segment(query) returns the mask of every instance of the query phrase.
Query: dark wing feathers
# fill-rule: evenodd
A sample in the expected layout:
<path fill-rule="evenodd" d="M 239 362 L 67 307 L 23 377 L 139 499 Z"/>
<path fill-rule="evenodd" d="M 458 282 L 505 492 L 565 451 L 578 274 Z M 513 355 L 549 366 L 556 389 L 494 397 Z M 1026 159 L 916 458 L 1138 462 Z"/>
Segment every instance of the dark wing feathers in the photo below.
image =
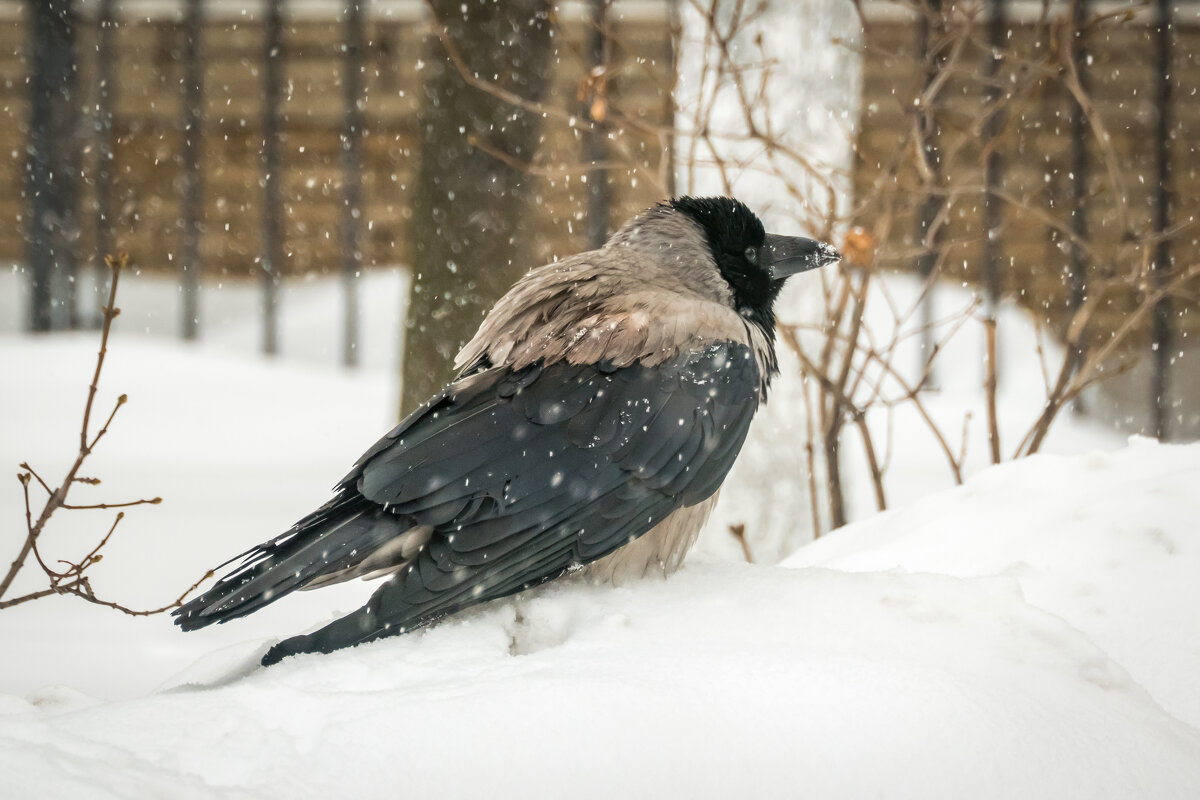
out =
<path fill-rule="evenodd" d="M 343 494 L 296 524 L 288 533 L 260 545 L 234 559 L 241 558 L 242 564 L 206 592 L 174 612 L 178 623 L 185 631 L 241 617 L 260 609 L 290 592 L 358 563 L 402 534 L 410 526 L 400 519 L 358 496 Z"/>
<path fill-rule="evenodd" d="M 473 373 L 450 385 L 373 446 L 338 485 L 336 499 L 305 520 L 328 541 L 316 542 L 304 531 L 266 543 L 250 553 L 250 564 L 230 578 L 284 592 L 362 559 L 386 542 L 371 534 L 354 544 L 343 539 L 342 530 L 377 529 L 381 520 L 394 520 L 391 537 L 420 524 L 435 529 L 428 545 L 357 612 L 309 636 L 292 638 L 273 649 L 264 664 L 295 652 L 326 651 L 415 627 L 483 600 L 500 597 L 561 574 L 573 564 L 592 562 L 644 533 L 676 509 L 703 501 L 719 487 L 743 441 L 758 400 L 759 377 L 755 360 L 745 345 L 722 341 L 656 366 L 537 364 L 515 372 L 499 367 Z M 336 519 L 351 514 L 358 520 L 335 530 Z M 293 575 L 269 578 L 286 566 Z"/>
<path fill-rule="evenodd" d="M 721 342 L 678 362 L 648 368 L 636 365 L 604 373 L 592 365 L 557 364 L 500 376 L 490 385 L 480 382 L 469 397 L 450 391 L 445 402 L 426 412 L 433 418 L 410 426 L 389 447 L 376 449 L 341 484 L 342 491 L 356 490 L 369 500 L 423 523 L 466 528 L 482 523 L 523 529 L 525 518 L 541 505 L 529 501 L 541 495 L 584 503 L 587 485 L 614 486 L 631 481 L 654 484 L 665 470 L 681 505 L 692 505 L 712 494 L 687 491 L 693 482 L 723 478 L 754 410 L 757 374 L 753 359 L 729 357 L 745 347 Z M 498 501 L 483 518 L 477 505 L 465 504 L 461 513 L 444 520 L 447 502 L 481 496 Z M 684 453 L 691 458 L 668 469 L 672 456 Z"/>

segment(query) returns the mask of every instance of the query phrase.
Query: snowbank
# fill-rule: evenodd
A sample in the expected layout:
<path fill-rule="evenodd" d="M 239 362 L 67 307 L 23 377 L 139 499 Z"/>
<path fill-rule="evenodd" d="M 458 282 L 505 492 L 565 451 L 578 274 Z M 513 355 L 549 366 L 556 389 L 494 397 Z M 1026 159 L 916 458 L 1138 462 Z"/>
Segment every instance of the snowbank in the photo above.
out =
<path fill-rule="evenodd" d="M 295 658 L 267 671 L 254 665 L 268 643 L 358 607 L 374 586 L 356 583 L 300 594 L 232 624 L 183 636 L 164 618 L 134 619 L 69 598 L 47 598 L 0 614 L 0 796 L 122 798 L 395 796 L 582 797 L 1200 797 L 1200 693 L 1193 674 L 1200 659 L 1200 494 L 1200 446 L 1170 447 L 1139 441 L 1108 455 L 1042 456 L 986 470 L 975 438 L 965 487 L 928 495 L 950 479 L 922 428 L 899 415 L 871 423 L 894 426 L 892 510 L 802 548 L 782 568 L 719 562 L 732 541 L 718 525 L 679 575 L 616 589 L 567 582 L 477 610 L 431 630 L 324 657 Z M 119 391 L 131 396 L 88 468 L 106 482 L 77 488 L 79 502 L 162 495 L 163 505 L 131 510 L 93 577 L 100 594 L 139 607 L 164 603 L 213 564 L 275 533 L 322 501 L 334 479 L 394 420 L 394 384 L 382 350 L 364 354 L 369 368 L 356 373 L 330 367 L 331 295 L 303 286 L 284 332 L 312 357 L 271 362 L 243 355 L 253 310 L 230 315 L 206 343 L 190 346 L 163 339 L 153 302 L 129 302 L 106 365 L 98 407 L 106 413 Z M 28 459 L 51 480 L 68 467 L 97 342 L 88 334 L 35 338 L 0 335 L 0 466 Z M 50 558 L 78 555 L 111 520 L 102 512 L 59 513 L 43 540 Z M 954 431 L 979 397 L 977 376 L 964 368 L 947 374 L 928 407 Z M 1007 442 L 1036 402 L 1038 370 L 1013 361 L 1000 402 Z M 1048 445 L 1076 451 L 1108 444 L 1102 434 L 1066 419 Z M 0 480 L 0 533 L 21 518 L 20 486 Z M 722 504 L 734 515 L 763 499 L 748 478 L 724 491 Z M 381 321 L 400 288 L 393 276 L 373 294 Z M 748 476 L 779 468 L 752 447 L 743 456 Z M 968 339 L 955 363 L 970 364 L 978 346 Z M 1027 335 L 1016 317 L 1001 330 Z M 862 473 L 848 447 L 848 472 Z M 35 569 L 19 580 L 34 589 Z"/>
<path fill-rule="evenodd" d="M 121 391 L 130 397 L 84 470 L 103 479 L 102 486 L 77 486 L 70 495 L 75 503 L 116 502 L 161 495 L 163 504 L 130 509 L 105 550 L 105 559 L 88 572 L 99 596 L 137 608 L 156 608 L 169 602 L 211 567 L 282 530 L 328 498 L 330 487 L 373 440 L 395 424 L 394 382 L 390 373 L 369 371 L 357 373 L 302 364 L 233 357 L 219 350 L 144 337 L 118 335 L 111 341 L 96 407 L 102 421 Z M 358 585 L 296 596 L 285 608 L 249 619 L 244 627 L 224 626 L 208 640 L 178 634 L 164 617 L 133 618 L 68 597 L 47 598 L 0 612 L 0 653 L 21 652 L 20 659 L 0 658 L 0 692 L 23 694 L 56 682 L 106 699 L 141 695 L 213 648 L 300 628 L 339 609 L 352 610 L 363 602 L 372 587 Z M 22 490 L 15 478 L 18 463 L 26 460 L 55 486 L 68 469 L 77 449 L 80 418 L 95 358 L 96 333 L 34 338 L 0 337 L 0 467 L 0 557 L 5 563 L 16 554 L 23 528 Z M 47 527 L 39 547 L 48 559 L 80 559 L 109 527 L 115 511 L 58 511 Z M 10 596 L 46 586 L 36 565 L 27 565 Z"/>
<path fill-rule="evenodd" d="M 217 688 L 188 688 L 116 704 L 91 705 L 71 695 L 51 695 L 23 708 L 14 700 L 0 721 L 0 767 L 14 796 L 281 796 L 590 797 L 868 797 L 1190 797 L 1200 785 L 1200 735 L 1163 711 L 1114 661 L 1061 621 L 1024 603 L 1012 582 L 887 574 L 857 575 L 821 570 L 710 566 L 622 591 L 559 586 L 530 601 L 503 604 L 424 633 L 333 656 L 297 660 Z"/>
<path fill-rule="evenodd" d="M 13 796 L 166 797 L 470 796 L 891 797 L 1196 797 L 1200 789 L 1200 706 L 1191 686 L 1200 634 L 1197 575 L 1200 448 L 1139 444 L 1111 456 L 1040 457 L 986 471 L 965 486 L 840 532 L 800 551 L 785 568 L 694 562 L 670 580 L 652 579 L 618 590 L 569 582 L 476 610 L 428 631 L 326 656 L 296 658 L 266 671 L 251 666 L 263 643 L 252 641 L 211 655 L 158 692 L 132 700 L 102 703 L 63 688 L 0 698 L 0 769 Z"/>
<path fill-rule="evenodd" d="M 888 513 L 846 528 L 799 551 L 784 564 L 793 567 L 819 567 L 857 573 L 892 571 L 946 575 L 968 579 L 992 576 L 1009 581 L 1029 604 L 1048 612 L 1087 636 L 1133 676 L 1167 711 L 1200 729 L 1200 686 L 1193 667 L 1200 664 L 1200 497 L 1200 445 L 1166 446 L 1136 438 L 1125 450 L 1072 457 L 1043 455 L 989 469 L 960 488 L 928 497 L 897 513 Z"/>

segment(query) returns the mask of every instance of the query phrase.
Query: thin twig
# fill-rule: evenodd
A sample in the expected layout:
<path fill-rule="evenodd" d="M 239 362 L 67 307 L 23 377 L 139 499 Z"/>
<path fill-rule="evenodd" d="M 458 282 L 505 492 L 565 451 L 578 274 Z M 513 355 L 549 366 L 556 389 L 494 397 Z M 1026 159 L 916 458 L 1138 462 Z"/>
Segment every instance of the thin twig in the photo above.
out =
<path fill-rule="evenodd" d="M 55 594 L 75 595 L 95 604 L 107 606 L 134 615 L 156 614 L 179 606 L 187 595 L 200 585 L 211 573 L 198 581 L 174 602 L 161 608 L 147 611 L 136 611 L 120 604 L 97 598 L 85 573 L 94 564 L 102 559 L 102 550 L 108 543 L 126 512 L 119 512 L 108 531 L 86 555 L 77 561 L 59 559 L 67 568 L 64 572 L 52 568 L 43 557 L 38 542 L 49 519 L 58 510 L 87 510 L 121 508 L 162 503 L 159 497 L 118 503 L 68 504 L 67 499 L 71 487 L 77 483 L 96 485 L 100 483 L 99 478 L 78 476 L 79 470 L 109 429 L 118 409 L 127 402 L 127 395 L 121 394 L 101 428 L 89 439 L 92 413 L 107 352 L 112 323 L 121 311 L 114 305 L 121 269 L 127 264 L 127 258 L 123 255 L 118 257 L 109 256 L 104 260 L 112 273 L 108 301 L 104 308 L 101 341 L 80 427 L 78 453 L 59 487 L 53 488 L 26 462 L 21 464 L 22 472 L 18 474 L 24 497 L 26 530 L 22 546 L 0 584 L 0 609 L 8 608 Z M 49 587 L 7 600 L 2 599 L 10 588 L 31 554 L 49 582 Z M 28 488 L 31 481 L 35 480 L 49 495 L 35 522 Z"/>
<path fill-rule="evenodd" d="M 744 523 L 737 523 L 728 525 L 729 532 L 739 543 L 742 549 L 744 558 L 747 563 L 755 563 L 745 533 L 745 527 Z"/>
<path fill-rule="evenodd" d="M 996 318 L 989 316 L 982 320 L 985 328 L 986 356 L 986 371 L 985 386 L 990 452 L 993 465 L 1001 462 L 1001 451 L 1000 438 L 997 414 L 997 363 Z"/>
<path fill-rule="evenodd" d="M 64 593 L 73 594 L 93 604 L 107 607 L 124 613 L 131 616 L 150 616 L 170 611 L 181 606 L 186 598 L 203 583 L 214 575 L 214 571 L 210 570 L 178 596 L 168 604 L 157 608 L 146 610 L 133 609 L 118 603 L 99 599 L 92 592 L 86 578 L 82 579 L 75 587 L 65 587 Z"/>
<path fill-rule="evenodd" d="M 57 594 L 61 594 L 69 591 L 79 584 L 73 583 L 36 591 L 5 601 L 0 601 L 0 610 L 13 607 L 35 600 Z"/>
<path fill-rule="evenodd" d="M 28 472 L 42 487 L 48 494 L 53 494 L 53 491 L 35 470 L 26 462 L 22 462 L 19 466 L 22 469 Z"/>
<path fill-rule="evenodd" d="M 71 571 L 80 576 L 86 568 L 100 559 L 99 553 L 107 543 L 124 517 L 124 512 L 119 512 L 116 516 L 109 530 L 98 544 L 77 564 L 70 564 L 70 562 L 64 562 L 73 568 Z"/>
<path fill-rule="evenodd" d="M 87 505 L 73 505 L 63 504 L 62 508 L 70 510 L 98 510 L 127 507 L 147 504 L 152 505 L 160 504 L 162 500 L 161 496 L 149 499 L 144 499 L 120 503 L 103 503 Z"/>
<path fill-rule="evenodd" d="M 107 344 L 112 322 L 121 311 L 114 305 L 121 269 L 127 264 L 127 258 L 123 256 L 116 258 L 108 255 L 106 262 L 110 269 L 111 275 L 108 302 L 102 309 L 103 321 L 101 343 L 91 384 L 90 384 L 80 432 L 80 452 L 85 454 L 91 450 L 88 441 L 89 422 L 102 368 L 107 352 Z"/>

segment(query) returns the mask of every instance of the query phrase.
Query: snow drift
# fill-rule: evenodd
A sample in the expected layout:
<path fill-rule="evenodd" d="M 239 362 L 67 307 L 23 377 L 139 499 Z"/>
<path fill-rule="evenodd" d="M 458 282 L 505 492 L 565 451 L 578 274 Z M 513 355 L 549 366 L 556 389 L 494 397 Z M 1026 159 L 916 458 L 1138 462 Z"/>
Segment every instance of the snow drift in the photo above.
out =
<path fill-rule="evenodd" d="M 1169 447 L 1139 440 L 1113 453 L 1038 457 L 983 470 L 958 489 L 927 495 L 948 480 L 942 463 L 913 431 L 896 449 L 894 510 L 830 534 L 776 568 L 720 561 L 736 547 L 721 525 L 711 526 L 681 574 L 615 589 L 567 581 L 463 615 L 429 630 L 328 656 L 292 659 L 263 671 L 254 662 L 273 639 L 310 629 L 363 603 L 374 586 L 357 582 L 294 596 L 243 621 L 183 636 L 163 617 L 136 620 L 71 598 L 48 598 L 0 612 L 0 797 L 178 798 L 387 797 L 981 797 L 1200 797 L 1200 614 L 1200 445 Z M 161 604 L 215 563 L 281 530 L 326 498 L 328 487 L 395 418 L 388 347 L 365 359 L 373 367 L 356 375 L 315 363 L 322 337 L 299 315 L 292 330 L 313 355 L 304 363 L 246 358 L 230 340 L 186 345 L 154 338 L 154 317 L 130 308 L 104 370 L 100 407 L 127 391 L 131 401 L 90 463 L 105 485 L 79 488 L 79 501 L 163 495 L 164 504 L 129 514 L 94 575 L 97 592 L 137 607 Z M 94 335 L 34 338 L 0 335 L 0 465 L 30 459 L 42 474 L 60 475 L 71 455 L 96 344 Z M 750 449 L 741 457 L 750 477 L 726 487 L 721 500 L 741 520 L 771 498 L 753 476 L 783 472 L 768 456 Z M 42 543 L 51 558 L 70 556 L 109 520 L 80 512 L 54 519 Z M 1024 364 L 1000 395 L 1002 422 L 1023 417 L 1038 395 Z M 979 398 L 975 375 L 930 400 L 931 412 L 955 421 Z M 1090 449 L 1111 441 L 1064 418 L 1063 449 Z M 0 481 L 0 518 L 21 527 L 20 486 Z M 379 321 L 401 289 L 395 275 L 378 278 Z M 967 363 L 978 348 L 967 342 L 954 363 Z"/>
<path fill-rule="evenodd" d="M 252 666 L 258 641 L 215 653 L 155 693 L 132 700 L 102 703 L 61 688 L 0 700 L 0 767 L 12 796 L 169 797 L 466 796 L 1043 797 L 1195 797 L 1200 790 L 1200 703 L 1192 682 L 1200 633 L 1198 600 L 1200 446 L 1174 447 L 1139 442 L 1113 455 L 1041 456 L 986 471 L 963 486 L 834 534 L 802 550 L 783 567 L 694 563 L 669 580 L 652 579 L 620 589 L 565 582 L 461 616 L 429 630 L 322 657 L 300 657 L 263 671 Z"/>

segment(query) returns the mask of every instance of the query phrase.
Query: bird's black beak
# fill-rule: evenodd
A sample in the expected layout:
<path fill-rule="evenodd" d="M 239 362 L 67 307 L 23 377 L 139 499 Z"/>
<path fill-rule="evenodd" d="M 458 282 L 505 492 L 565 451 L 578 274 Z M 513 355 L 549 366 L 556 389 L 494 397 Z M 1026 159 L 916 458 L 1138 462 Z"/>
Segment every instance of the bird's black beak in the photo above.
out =
<path fill-rule="evenodd" d="M 763 245 L 759 250 L 759 264 L 768 270 L 772 280 L 780 281 L 792 275 L 822 267 L 840 260 L 841 254 L 832 246 L 809 238 L 767 234 Z"/>

